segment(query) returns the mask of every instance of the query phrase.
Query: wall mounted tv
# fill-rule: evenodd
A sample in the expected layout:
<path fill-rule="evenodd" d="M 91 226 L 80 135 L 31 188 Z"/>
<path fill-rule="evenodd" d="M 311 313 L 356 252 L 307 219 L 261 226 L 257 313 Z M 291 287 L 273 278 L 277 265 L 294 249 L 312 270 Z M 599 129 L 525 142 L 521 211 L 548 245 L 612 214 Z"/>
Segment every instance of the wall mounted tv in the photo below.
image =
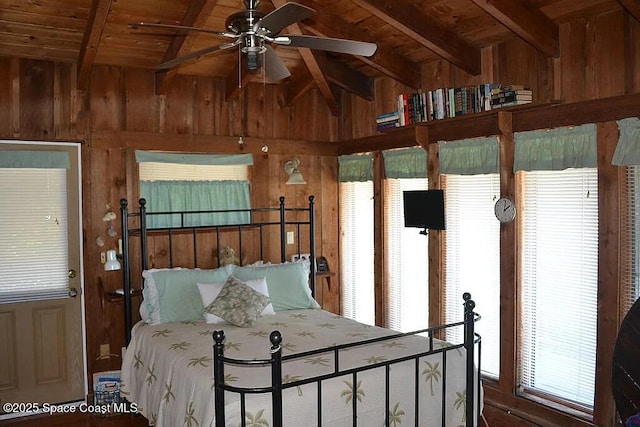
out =
<path fill-rule="evenodd" d="M 403 192 L 404 214 L 405 227 L 423 228 L 422 234 L 426 234 L 426 229 L 439 230 L 445 230 L 444 190 L 412 190 Z"/>

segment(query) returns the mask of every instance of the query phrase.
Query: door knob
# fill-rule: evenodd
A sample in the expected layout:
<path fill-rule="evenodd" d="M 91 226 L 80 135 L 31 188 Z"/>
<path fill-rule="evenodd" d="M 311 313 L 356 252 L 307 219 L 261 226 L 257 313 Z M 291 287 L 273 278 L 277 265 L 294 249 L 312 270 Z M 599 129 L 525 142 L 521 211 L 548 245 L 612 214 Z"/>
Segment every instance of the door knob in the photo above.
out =
<path fill-rule="evenodd" d="M 70 289 L 69 287 L 69 291 L 68 293 L 69 297 L 75 298 L 78 294 L 78 290 L 75 288 L 71 287 Z"/>

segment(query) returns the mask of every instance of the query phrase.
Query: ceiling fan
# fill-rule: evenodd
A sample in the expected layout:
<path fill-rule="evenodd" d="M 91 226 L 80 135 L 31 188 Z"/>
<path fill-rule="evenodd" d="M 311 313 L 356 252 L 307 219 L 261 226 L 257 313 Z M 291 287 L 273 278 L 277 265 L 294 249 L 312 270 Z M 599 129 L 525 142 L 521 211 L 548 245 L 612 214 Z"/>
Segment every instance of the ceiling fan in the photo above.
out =
<path fill-rule="evenodd" d="M 290 76 L 288 69 L 269 44 L 293 47 L 298 47 L 363 56 L 372 56 L 377 48 L 377 44 L 366 42 L 334 38 L 287 34 L 279 35 L 282 30 L 290 25 L 314 15 L 316 10 L 294 2 L 289 2 L 267 14 L 256 10 L 260 0 L 243 0 L 246 10 L 234 13 L 227 18 L 225 23 L 226 31 L 219 31 L 208 29 L 177 25 L 142 22 L 129 24 L 132 28 L 143 27 L 151 27 L 169 29 L 180 31 L 197 31 L 233 39 L 233 41 L 211 46 L 165 62 L 156 66 L 155 70 L 165 70 L 216 51 L 239 47 L 242 53 L 246 54 L 247 68 L 251 70 L 258 70 L 263 64 L 266 75 L 275 82 Z"/>

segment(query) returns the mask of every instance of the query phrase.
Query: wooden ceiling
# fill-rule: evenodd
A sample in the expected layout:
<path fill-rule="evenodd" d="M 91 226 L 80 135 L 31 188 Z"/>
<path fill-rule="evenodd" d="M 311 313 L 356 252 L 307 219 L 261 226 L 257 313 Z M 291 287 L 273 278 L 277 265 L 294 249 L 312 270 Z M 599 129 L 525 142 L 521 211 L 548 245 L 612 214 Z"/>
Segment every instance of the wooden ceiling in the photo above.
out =
<path fill-rule="evenodd" d="M 547 57 L 556 57 L 559 53 L 558 27 L 562 22 L 624 8 L 636 19 L 640 19 L 640 2 L 636 0 L 303 0 L 296 1 L 317 11 L 313 17 L 288 27 L 282 33 L 305 34 L 375 42 L 379 46 L 376 55 L 368 58 L 278 46 L 276 51 L 293 75 L 278 84 L 287 84 L 292 98 L 317 86 L 333 112 L 338 112 L 337 86 L 366 99 L 373 99 L 373 80 L 384 75 L 410 87 L 417 88 L 421 86 L 420 64 L 441 58 L 474 75 L 480 74 L 481 49 L 518 36 Z M 230 41 L 219 36 L 200 32 L 182 33 L 145 28 L 130 28 L 129 23 L 144 22 L 186 25 L 223 31 L 226 17 L 245 8 L 242 0 L 0 0 L 0 55 L 78 63 L 78 88 L 86 89 L 91 67 L 96 64 L 151 69 L 163 62 L 212 45 Z M 176 73 L 227 79 L 228 96 L 232 97 L 238 82 L 263 81 L 270 83 L 260 72 L 253 74 L 243 71 L 237 48 L 211 53 L 164 72 L 157 72 L 157 91 L 161 93 L 168 88 Z M 258 9 L 267 13 L 285 4 L 285 0 L 261 0 Z"/>

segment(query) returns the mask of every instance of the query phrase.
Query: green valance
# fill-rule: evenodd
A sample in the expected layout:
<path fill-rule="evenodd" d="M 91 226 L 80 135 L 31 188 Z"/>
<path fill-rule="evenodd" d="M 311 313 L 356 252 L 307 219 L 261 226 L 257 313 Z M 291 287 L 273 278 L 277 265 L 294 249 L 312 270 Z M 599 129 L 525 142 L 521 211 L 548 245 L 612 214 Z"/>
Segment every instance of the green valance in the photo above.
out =
<path fill-rule="evenodd" d="M 58 169 L 69 169 L 70 165 L 69 154 L 64 151 L 50 151 L 28 150 L 0 150 L 0 168 L 35 168 Z"/>
<path fill-rule="evenodd" d="M 390 150 L 386 150 L 382 152 L 384 160 L 386 178 L 427 178 L 427 151 L 421 147 L 412 147 L 406 148 Z"/>
<path fill-rule="evenodd" d="M 252 154 L 203 154 L 173 153 L 159 152 L 135 150 L 136 163 L 148 162 L 181 164 L 200 165 L 253 165 L 253 158 Z"/>
<path fill-rule="evenodd" d="M 443 141 L 439 141 L 439 165 L 441 174 L 463 175 L 473 175 L 495 173 L 499 173 L 499 149 L 497 137 L 480 137 L 478 138 L 466 139 L 447 142 Z"/>
<path fill-rule="evenodd" d="M 561 170 L 569 168 L 597 167 L 597 134 L 595 124 L 586 124 L 579 126 L 521 132 L 514 134 L 515 146 L 514 171 L 551 170 Z"/>
<path fill-rule="evenodd" d="M 363 154 L 359 154 L 345 155 L 338 157 L 339 173 L 339 182 L 360 182 L 373 180 L 373 156 L 368 153 Z"/>
<path fill-rule="evenodd" d="M 623 166 L 640 165 L 640 119 L 636 117 L 619 120 L 617 121 L 619 132 L 619 139 L 613 156 L 612 165 Z"/>

